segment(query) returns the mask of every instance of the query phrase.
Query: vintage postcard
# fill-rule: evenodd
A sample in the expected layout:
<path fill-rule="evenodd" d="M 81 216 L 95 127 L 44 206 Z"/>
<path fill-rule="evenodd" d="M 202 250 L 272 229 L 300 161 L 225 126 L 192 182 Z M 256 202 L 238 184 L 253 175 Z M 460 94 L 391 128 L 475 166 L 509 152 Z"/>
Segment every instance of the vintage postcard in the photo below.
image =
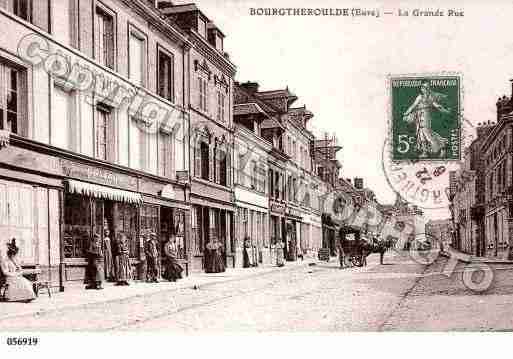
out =
<path fill-rule="evenodd" d="M 45 347 L 68 355 L 59 344 L 50 346 L 52 334 L 64 337 L 77 332 L 91 335 L 63 341 L 75 352 L 80 339 L 98 348 L 146 348 L 141 342 L 172 346 L 171 355 L 182 345 L 186 355 L 200 356 L 199 350 L 247 356 L 261 350 L 281 348 L 286 356 L 320 356 L 325 349 L 342 355 L 381 356 L 380 349 L 394 350 L 382 333 L 513 331 L 513 126 L 511 21 L 513 4 L 499 0 L 493 2 L 453 0 L 441 4 L 422 1 L 192 0 L 0 0 L 0 349 L 38 353 Z M 294 334 L 271 347 L 250 337 L 248 343 L 221 339 L 199 345 L 192 335 L 223 335 L 228 334 Z M 361 342 L 348 340 L 353 332 L 373 334 Z M 323 342 L 331 332 L 347 342 Z"/>

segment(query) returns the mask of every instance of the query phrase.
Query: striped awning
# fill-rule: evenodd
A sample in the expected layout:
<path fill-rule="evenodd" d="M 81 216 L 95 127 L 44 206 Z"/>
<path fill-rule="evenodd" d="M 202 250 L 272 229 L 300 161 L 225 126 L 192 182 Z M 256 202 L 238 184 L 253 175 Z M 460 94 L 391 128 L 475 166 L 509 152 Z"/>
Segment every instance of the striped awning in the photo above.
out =
<path fill-rule="evenodd" d="M 116 189 L 95 184 L 88 183 L 75 180 L 68 180 L 67 190 L 69 193 L 76 194 L 98 198 L 111 200 L 121 202 L 131 203 L 140 205 L 143 202 L 142 195 L 139 193 Z"/>

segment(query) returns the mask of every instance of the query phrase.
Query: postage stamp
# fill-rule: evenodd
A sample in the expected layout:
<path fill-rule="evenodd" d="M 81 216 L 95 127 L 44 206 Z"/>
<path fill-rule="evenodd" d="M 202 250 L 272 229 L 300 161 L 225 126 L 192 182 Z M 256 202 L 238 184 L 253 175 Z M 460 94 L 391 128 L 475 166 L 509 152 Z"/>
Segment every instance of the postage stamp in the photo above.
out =
<path fill-rule="evenodd" d="M 392 161 L 456 161 L 461 159 L 461 150 L 461 82 L 459 76 L 447 76 L 425 75 L 427 76 L 390 77 L 391 103 L 391 115 Z"/>

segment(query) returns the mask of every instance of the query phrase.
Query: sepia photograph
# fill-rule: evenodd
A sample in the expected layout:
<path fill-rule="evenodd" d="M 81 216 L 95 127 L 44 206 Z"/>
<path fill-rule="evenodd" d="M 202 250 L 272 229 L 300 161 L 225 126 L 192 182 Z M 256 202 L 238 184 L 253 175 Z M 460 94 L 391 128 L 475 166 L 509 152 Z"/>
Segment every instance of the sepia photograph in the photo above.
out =
<path fill-rule="evenodd" d="M 139 336 L 194 347 L 193 335 L 220 335 L 218 349 L 248 335 L 239 351 L 264 350 L 254 343 L 273 334 L 300 356 L 314 356 L 316 347 L 337 354 L 336 345 L 349 345 L 354 334 L 356 351 L 344 355 L 373 356 L 371 341 L 388 354 L 386 334 L 401 333 L 394 339 L 408 341 L 417 333 L 419 342 L 442 340 L 444 333 L 513 332 L 513 40 L 510 35 L 513 4 L 506 1 L 452 1 L 163 0 L 0 0 L 0 348 L 35 353 L 47 342 L 80 332 L 93 337 L 72 337 L 64 347 L 99 338 L 97 350 L 114 343 L 125 348 Z"/>

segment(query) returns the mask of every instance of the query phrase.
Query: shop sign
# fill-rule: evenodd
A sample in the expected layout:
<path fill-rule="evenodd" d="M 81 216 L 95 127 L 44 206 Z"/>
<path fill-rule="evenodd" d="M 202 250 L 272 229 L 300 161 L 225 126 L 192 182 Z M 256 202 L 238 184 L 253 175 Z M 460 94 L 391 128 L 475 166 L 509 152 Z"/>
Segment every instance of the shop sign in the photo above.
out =
<path fill-rule="evenodd" d="M 302 213 L 299 211 L 293 208 L 289 208 L 288 214 L 295 217 L 301 217 Z"/>
<path fill-rule="evenodd" d="M 176 171 L 176 175 L 177 181 L 182 182 L 188 182 L 189 180 L 189 172 L 187 171 Z"/>
<path fill-rule="evenodd" d="M 161 192 L 161 197 L 173 200 L 176 199 L 176 194 L 173 185 L 172 185 L 169 184 L 164 186 Z"/>
<path fill-rule="evenodd" d="M 130 176 L 117 173 L 104 169 L 88 165 L 75 163 L 68 160 L 61 159 L 61 164 L 64 175 L 68 177 L 74 178 L 106 185 L 116 187 L 124 188 L 132 190 L 137 190 L 137 179 Z"/>
<path fill-rule="evenodd" d="M 285 207 L 276 203 L 272 203 L 271 206 L 271 211 L 277 213 L 281 214 L 285 214 Z"/>

